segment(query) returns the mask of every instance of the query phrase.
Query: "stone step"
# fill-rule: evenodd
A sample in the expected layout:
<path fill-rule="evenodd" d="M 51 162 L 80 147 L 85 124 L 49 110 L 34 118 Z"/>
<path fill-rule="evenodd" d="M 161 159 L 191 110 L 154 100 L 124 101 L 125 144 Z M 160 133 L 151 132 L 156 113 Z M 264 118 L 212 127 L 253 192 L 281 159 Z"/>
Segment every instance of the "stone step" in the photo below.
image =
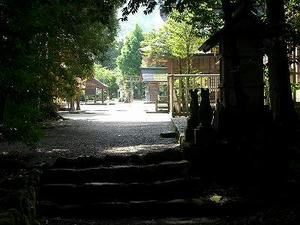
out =
<path fill-rule="evenodd" d="M 129 164 L 142 165 L 153 164 L 160 163 L 166 161 L 180 161 L 184 159 L 184 155 L 178 146 L 166 149 L 159 149 L 145 153 L 141 154 L 108 154 L 102 157 L 92 157 L 92 156 L 72 158 L 58 158 L 53 165 L 53 167 L 60 168 L 84 168 L 101 166 L 120 165 L 125 165 Z"/>
<path fill-rule="evenodd" d="M 45 171 L 41 178 L 41 183 L 71 183 L 76 184 L 90 182 L 122 182 L 126 183 L 135 182 L 149 182 L 157 180 L 173 179 L 175 178 L 188 176 L 189 172 L 190 164 L 187 160 L 178 161 L 164 162 L 158 164 L 142 165 L 122 165 L 108 166 L 110 167 L 103 166 L 91 168 L 74 169 L 72 168 L 51 168 Z"/>
<path fill-rule="evenodd" d="M 111 183 L 105 182 L 99 183 L 85 183 L 80 185 L 70 184 L 45 184 L 40 187 L 39 200 L 50 200 L 61 204 L 76 203 L 106 202 L 113 201 L 122 201 L 145 200 L 166 200 L 174 198 L 185 198 L 197 195 L 197 194 L 201 193 L 201 183 L 200 179 L 188 179 L 183 178 L 171 180 L 153 182 L 149 183 Z"/>
<path fill-rule="evenodd" d="M 192 216 L 215 216 L 244 215 L 248 213 L 257 209 L 258 204 L 240 201 L 234 202 L 229 202 L 224 204 L 216 203 L 207 198 L 199 197 L 197 198 L 173 199 L 167 201 L 155 200 L 122 202 L 118 201 L 106 202 L 99 202 L 84 204 L 77 204 L 61 205 L 53 202 L 45 201 L 39 202 L 38 213 L 40 215 L 54 217 L 60 216 L 69 217 L 81 217 L 104 218 L 141 217 L 145 216 L 158 217 L 169 217 Z"/>

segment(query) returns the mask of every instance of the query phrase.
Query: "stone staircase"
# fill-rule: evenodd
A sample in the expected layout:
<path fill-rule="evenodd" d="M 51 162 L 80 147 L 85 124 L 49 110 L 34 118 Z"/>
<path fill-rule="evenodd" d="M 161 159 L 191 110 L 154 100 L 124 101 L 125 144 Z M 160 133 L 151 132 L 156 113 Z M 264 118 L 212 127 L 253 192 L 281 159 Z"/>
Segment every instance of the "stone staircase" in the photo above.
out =
<path fill-rule="evenodd" d="M 201 179 L 190 176 L 190 163 L 184 159 L 182 152 L 178 149 L 169 149 L 156 152 L 152 152 L 141 155 L 134 154 L 126 155 L 108 155 L 102 158 L 86 157 L 71 159 L 61 158 L 57 159 L 53 166 L 44 171 L 41 181 L 39 197 L 39 214 L 45 216 L 57 216 L 111 218 L 134 216 L 179 216 L 198 215 L 219 214 L 220 210 L 224 206 L 215 203 L 203 197 L 202 184 Z"/>

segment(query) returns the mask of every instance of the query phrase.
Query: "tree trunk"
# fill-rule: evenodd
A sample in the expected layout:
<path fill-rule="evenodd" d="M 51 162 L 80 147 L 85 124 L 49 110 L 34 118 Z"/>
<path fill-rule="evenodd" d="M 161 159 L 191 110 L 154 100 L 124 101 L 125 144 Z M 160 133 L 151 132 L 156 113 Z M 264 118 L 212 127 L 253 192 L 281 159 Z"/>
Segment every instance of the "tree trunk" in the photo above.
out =
<path fill-rule="evenodd" d="M 74 99 L 71 99 L 70 102 L 70 111 L 75 111 L 75 108 Z"/>
<path fill-rule="evenodd" d="M 81 110 L 80 105 L 80 94 L 78 94 L 76 98 L 76 110 Z"/>
<path fill-rule="evenodd" d="M 267 13 L 267 17 L 270 27 L 272 40 L 272 44 L 268 50 L 268 62 L 270 87 L 270 91 L 271 107 L 273 115 L 273 119 L 277 122 L 281 124 L 290 125 L 295 121 L 296 115 L 294 105 L 292 98 L 290 79 L 289 66 L 287 54 L 287 46 L 286 42 L 283 37 L 285 25 L 284 4 L 284 0 L 266 0 Z"/>

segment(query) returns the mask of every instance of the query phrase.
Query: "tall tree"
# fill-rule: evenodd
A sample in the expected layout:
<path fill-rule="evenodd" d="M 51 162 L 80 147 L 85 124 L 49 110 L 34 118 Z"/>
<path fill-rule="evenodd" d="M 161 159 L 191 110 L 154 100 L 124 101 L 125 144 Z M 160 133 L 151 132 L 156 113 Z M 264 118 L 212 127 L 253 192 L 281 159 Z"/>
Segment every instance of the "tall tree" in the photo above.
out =
<path fill-rule="evenodd" d="M 270 27 L 271 34 L 272 38 L 272 42 L 269 46 L 267 54 L 268 54 L 269 80 L 270 78 L 270 93 L 271 105 L 274 119 L 279 122 L 287 125 L 291 125 L 295 120 L 295 113 L 294 104 L 292 98 L 290 79 L 289 64 L 287 54 L 287 46 L 286 39 L 284 38 L 286 27 L 284 9 L 284 0 L 279 0 L 275 2 L 271 0 L 266 0 L 267 12 L 267 20 Z"/>
<path fill-rule="evenodd" d="M 142 60 L 142 58 L 140 54 L 139 55 L 139 50 L 141 47 L 141 43 L 144 39 L 143 31 L 142 30 L 138 24 L 137 24 L 135 28 L 126 38 L 124 42 L 124 45 L 121 50 L 121 54 L 117 59 L 117 64 L 120 70 L 123 75 L 134 75 L 136 76 L 140 74 L 140 68 Z"/>
<path fill-rule="evenodd" d="M 182 65 L 181 60 L 186 58 L 186 65 L 180 67 L 181 73 L 191 73 L 192 71 L 191 58 L 197 51 L 199 47 L 203 41 L 198 35 L 195 28 L 195 23 L 192 23 L 192 15 L 189 10 L 186 10 L 181 13 L 177 11 L 173 11 L 170 15 L 165 26 L 167 33 L 169 33 L 168 44 L 170 47 L 171 52 L 173 57 L 177 58 L 180 62 L 179 65 Z"/>
<path fill-rule="evenodd" d="M 130 76 L 140 76 L 140 67 L 142 62 L 142 58 L 139 50 L 141 47 L 141 43 L 144 39 L 143 31 L 137 23 L 135 28 L 125 39 L 124 44 L 121 50 L 121 55 L 117 59 L 117 64 L 120 71 L 123 76 L 123 85 L 126 89 L 125 91 L 127 100 L 133 99 L 132 90 L 134 95 L 138 98 L 142 97 L 143 88 L 141 84 L 134 83 L 130 82 Z"/>
<path fill-rule="evenodd" d="M 117 68 L 117 57 L 121 54 L 121 50 L 123 46 L 123 42 L 121 41 L 114 41 L 110 46 L 107 51 L 102 53 L 101 55 L 97 57 L 97 62 L 101 64 L 104 68 L 105 67 L 110 70 L 113 70 Z"/>

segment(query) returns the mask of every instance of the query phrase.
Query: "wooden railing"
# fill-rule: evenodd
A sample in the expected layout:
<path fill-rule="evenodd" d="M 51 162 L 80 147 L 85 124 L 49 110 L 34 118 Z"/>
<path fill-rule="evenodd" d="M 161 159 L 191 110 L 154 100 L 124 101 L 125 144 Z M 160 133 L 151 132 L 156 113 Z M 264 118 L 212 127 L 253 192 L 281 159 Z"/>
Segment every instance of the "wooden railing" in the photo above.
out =
<path fill-rule="evenodd" d="M 189 116 L 189 111 L 190 95 L 189 90 L 197 88 L 199 90 L 198 95 L 199 93 L 199 104 L 200 102 L 200 88 L 209 88 L 210 92 L 210 100 L 212 104 L 216 103 L 219 96 L 219 88 L 220 78 L 219 74 L 172 74 L 168 76 L 168 85 L 169 107 L 169 112 L 173 116 Z"/>

